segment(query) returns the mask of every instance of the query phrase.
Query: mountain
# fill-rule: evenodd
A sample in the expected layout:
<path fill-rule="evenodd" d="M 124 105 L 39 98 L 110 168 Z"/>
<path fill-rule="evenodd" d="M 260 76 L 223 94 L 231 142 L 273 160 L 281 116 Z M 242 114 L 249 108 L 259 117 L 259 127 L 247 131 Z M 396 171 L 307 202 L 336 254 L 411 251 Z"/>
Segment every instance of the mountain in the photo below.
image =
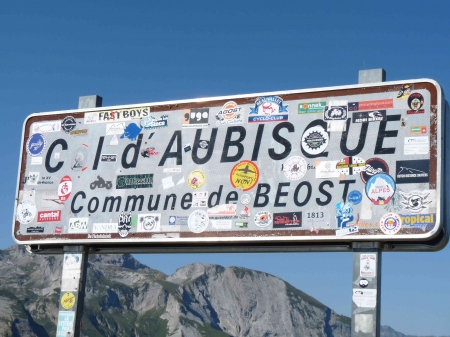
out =
<path fill-rule="evenodd" d="M 180 337 L 273 336 L 350 337 L 350 318 L 339 315 L 315 299 L 280 279 L 269 274 L 239 267 L 225 268 L 221 266 L 196 263 L 181 268 L 169 276 L 141 264 L 130 255 L 89 255 L 82 335 L 91 337 L 102 336 L 162 337 L 169 336 Z M 0 335 L 6 337 L 33 336 L 55 336 L 58 311 L 62 265 L 62 255 L 34 255 L 27 253 L 23 247 L 13 246 L 6 250 L 0 250 Z M 382 337 L 409 337 L 384 326 L 382 332 Z"/>

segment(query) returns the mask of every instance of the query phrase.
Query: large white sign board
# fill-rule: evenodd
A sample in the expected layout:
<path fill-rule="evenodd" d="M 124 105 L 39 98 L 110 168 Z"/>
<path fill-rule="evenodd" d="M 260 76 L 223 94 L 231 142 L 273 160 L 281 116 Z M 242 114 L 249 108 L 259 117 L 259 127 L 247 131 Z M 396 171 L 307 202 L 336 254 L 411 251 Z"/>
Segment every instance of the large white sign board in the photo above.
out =
<path fill-rule="evenodd" d="M 179 243 L 206 244 L 249 244 L 270 242 L 329 243 L 364 241 L 388 241 L 424 242 L 436 236 L 443 228 L 442 182 L 443 126 L 443 99 L 439 85 L 430 79 L 409 81 L 236 96 L 33 114 L 24 122 L 23 139 L 13 233 L 15 241 L 22 244 L 84 244 L 92 246 L 146 244 L 170 245 Z"/>

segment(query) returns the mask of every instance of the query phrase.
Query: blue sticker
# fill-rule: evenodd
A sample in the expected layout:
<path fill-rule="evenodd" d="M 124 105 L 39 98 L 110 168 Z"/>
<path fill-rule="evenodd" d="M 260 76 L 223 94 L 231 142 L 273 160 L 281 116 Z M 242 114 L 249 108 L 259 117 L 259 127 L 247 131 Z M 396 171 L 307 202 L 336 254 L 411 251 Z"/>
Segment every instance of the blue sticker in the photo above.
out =
<path fill-rule="evenodd" d="M 136 140 L 137 136 L 139 135 L 142 130 L 143 129 L 136 124 L 135 123 L 131 123 L 124 129 L 124 133 L 122 134 L 120 138 L 122 139 L 125 137 L 132 141 Z"/>
<path fill-rule="evenodd" d="M 395 192 L 396 188 L 396 184 L 394 180 L 390 175 L 383 173 L 379 173 L 374 175 L 367 181 L 365 190 L 368 197 L 375 205 L 384 205 L 390 202 Z"/>
<path fill-rule="evenodd" d="M 348 201 L 352 203 L 354 205 L 356 205 L 360 203 L 362 199 L 362 195 L 359 191 L 355 190 L 352 190 L 348 195 Z"/>
<path fill-rule="evenodd" d="M 39 156 L 44 150 L 46 145 L 46 141 L 43 135 L 39 133 L 36 133 L 31 136 L 28 140 L 26 146 L 27 151 L 29 155 L 34 156 Z"/>

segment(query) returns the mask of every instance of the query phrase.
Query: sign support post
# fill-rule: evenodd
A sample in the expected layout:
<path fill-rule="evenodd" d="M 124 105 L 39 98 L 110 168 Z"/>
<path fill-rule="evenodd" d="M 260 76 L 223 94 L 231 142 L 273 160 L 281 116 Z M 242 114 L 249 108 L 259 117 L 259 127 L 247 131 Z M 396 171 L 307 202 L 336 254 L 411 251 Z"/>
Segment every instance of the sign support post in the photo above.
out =
<path fill-rule="evenodd" d="M 81 332 L 85 292 L 88 257 L 88 247 L 82 245 L 78 246 L 63 246 L 64 253 L 60 299 L 59 304 L 59 310 L 56 337 L 79 337 Z M 102 103 L 102 97 L 95 95 L 89 96 L 80 96 L 78 109 L 86 108 L 101 107 Z"/>
<path fill-rule="evenodd" d="M 352 246 L 354 252 L 353 267 L 352 290 L 351 332 L 351 337 L 380 337 L 381 279 L 381 244 L 378 242 L 354 242 Z M 359 84 L 370 83 L 384 82 L 387 74 L 383 68 L 378 69 L 364 70 L 359 70 Z"/>

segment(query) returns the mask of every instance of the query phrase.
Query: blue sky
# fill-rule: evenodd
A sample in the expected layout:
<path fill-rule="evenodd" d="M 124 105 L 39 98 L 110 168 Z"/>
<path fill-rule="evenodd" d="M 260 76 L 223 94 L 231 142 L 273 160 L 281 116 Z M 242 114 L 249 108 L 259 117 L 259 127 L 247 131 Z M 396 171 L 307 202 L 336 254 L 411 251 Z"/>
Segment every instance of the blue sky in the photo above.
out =
<path fill-rule="evenodd" d="M 377 1 L 344 2 L 328 1 L 304 2 L 232 1 L 218 2 L 82 1 L 72 3 L 57 1 L 25 1 L 4 3 L 0 12 L 0 93 L 2 124 L 0 147 L 3 170 L 0 198 L 0 218 L 4 234 L 0 238 L 0 248 L 4 249 L 15 243 L 10 236 L 16 186 L 22 124 L 28 114 L 77 108 L 79 96 L 97 94 L 103 97 L 103 106 L 142 103 L 181 99 L 357 84 L 359 69 L 385 68 L 388 81 L 431 78 L 439 82 L 445 92 L 450 90 L 449 35 L 448 13 L 450 5 L 449 1 L 409 2 Z M 406 334 L 450 334 L 450 291 L 450 247 L 435 253 L 383 253 L 381 321 Z M 216 263 L 226 266 L 236 265 L 264 271 L 282 278 L 321 301 L 341 314 L 350 315 L 351 305 L 352 253 L 277 253 L 273 254 L 208 254 L 136 255 L 139 260 L 154 268 L 169 274 L 184 265 L 194 262 Z"/>

